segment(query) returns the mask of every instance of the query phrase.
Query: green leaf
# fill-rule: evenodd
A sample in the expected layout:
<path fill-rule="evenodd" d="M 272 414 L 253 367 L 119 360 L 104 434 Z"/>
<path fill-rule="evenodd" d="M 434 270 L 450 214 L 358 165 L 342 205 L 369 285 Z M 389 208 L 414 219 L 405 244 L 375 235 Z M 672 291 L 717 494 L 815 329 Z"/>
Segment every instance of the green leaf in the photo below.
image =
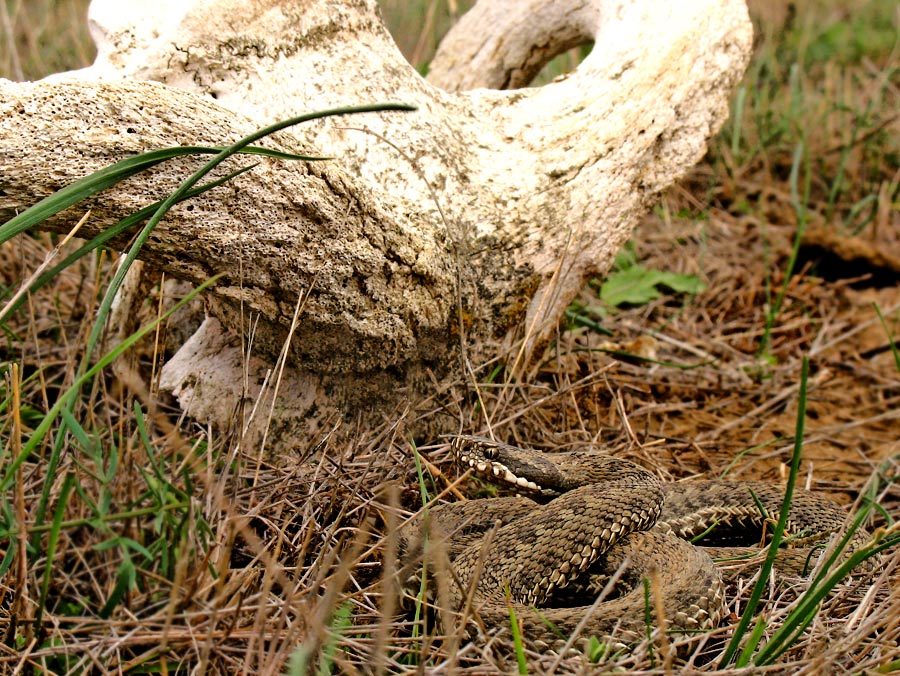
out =
<path fill-rule="evenodd" d="M 76 441 L 81 447 L 82 451 L 96 461 L 99 460 L 101 452 L 97 444 L 92 441 L 82 426 L 68 410 L 63 410 L 61 414 L 65 425 Z M 97 470 L 103 470 L 99 466 Z"/>
<path fill-rule="evenodd" d="M 319 676 L 329 676 L 334 673 L 334 655 L 336 654 L 340 640 L 352 623 L 351 615 L 352 607 L 349 602 L 344 602 L 334 613 L 329 624 L 327 641 L 323 647 L 321 658 L 317 672 Z"/>
<path fill-rule="evenodd" d="M 115 585 L 103 608 L 99 612 L 100 617 L 104 619 L 108 619 L 117 605 L 121 602 L 127 592 L 135 588 L 137 579 L 135 566 L 127 555 L 120 565 L 117 575 L 117 580 Z"/>
<path fill-rule="evenodd" d="M 617 254 L 612 269 L 615 272 L 626 270 L 637 264 L 637 255 L 633 241 L 627 241 Z"/>
<path fill-rule="evenodd" d="M 611 652 L 609 643 L 600 641 L 596 636 L 590 636 L 587 648 L 588 659 L 592 663 L 596 664 L 608 656 Z"/>
<path fill-rule="evenodd" d="M 133 539 L 125 537 L 121 537 L 119 540 L 119 544 L 124 548 L 129 548 L 139 553 L 144 557 L 146 561 L 153 561 L 153 554 L 145 547 Z"/>
<path fill-rule="evenodd" d="M 662 296 L 661 286 L 673 292 L 680 293 L 696 294 L 705 290 L 705 284 L 696 275 L 682 274 L 650 269 L 640 265 L 632 265 L 625 269 L 612 273 L 601 286 L 600 297 L 607 305 L 617 306 L 625 304 L 636 305 L 644 305 Z"/>
<path fill-rule="evenodd" d="M 100 543 L 95 544 L 91 546 L 91 549 L 99 552 L 111 550 L 121 546 L 120 537 L 118 536 L 114 536 Z"/>

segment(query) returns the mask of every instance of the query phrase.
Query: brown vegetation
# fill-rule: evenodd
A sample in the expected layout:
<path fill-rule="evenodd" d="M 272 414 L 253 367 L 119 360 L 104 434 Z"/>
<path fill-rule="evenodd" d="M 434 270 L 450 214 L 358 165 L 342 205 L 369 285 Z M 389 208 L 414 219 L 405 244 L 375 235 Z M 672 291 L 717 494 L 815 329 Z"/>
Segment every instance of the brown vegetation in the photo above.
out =
<path fill-rule="evenodd" d="M 633 307 L 602 308 L 595 286 L 586 288 L 542 360 L 512 379 L 508 362 L 477 365 L 434 401 L 434 410 L 455 415 L 466 433 L 491 428 L 499 438 L 550 450 L 592 443 L 634 460 L 671 481 L 711 475 L 781 481 L 793 447 L 801 359 L 812 363 L 801 475 L 806 486 L 857 508 L 872 485 L 879 504 L 869 527 L 886 527 L 900 516 L 900 358 L 893 347 L 900 332 L 900 283 L 889 271 L 852 267 L 803 242 L 805 227 L 827 227 L 835 240 L 853 237 L 884 251 L 897 240 L 900 83 L 897 45 L 879 47 L 886 3 L 859 3 L 857 15 L 824 3 L 803 3 L 760 26 L 756 59 L 734 106 L 742 115 L 719 137 L 703 165 L 664 198 L 634 236 L 636 259 L 647 269 L 697 275 L 706 289 L 693 296 L 667 294 Z M 252 449 L 238 448 L 233 436 L 197 427 L 153 395 L 158 342 L 134 356 L 147 381 L 98 378 L 77 402 L 55 471 L 48 474 L 54 435 L 15 471 L 9 461 L 72 381 L 110 263 L 107 254 L 68 270 L 5 323 L 0 420 L 3 476 L 12 478 L 2 498 L 3 553 L 18 552 L 3 579 L 1 669 L 43 672 L 282 673 L 290 662 L 347 673 L 509 673 L 517 664 L 507 636 L 486 645 L 440 634 L 428 614 L 418 620 L 399 590 L 409 571 L 398 571 L 396 525 L 423 505 L 413 446 L 420 443 L 427 494 L 444 500 L 473 495 L 479 488 L 459 480 L 441 440 L 408 438 L 402 410 L 377 429 L 355 429 L 355 441 L 337 446 L 326 434 L 315 447 L 283 450 L 294 462 L 272 467 Z M 895 673 L 900 670 L 900 604 L 897 554 L 891 553 L 878 577 L 844 584 L 824 602 L 816 621 L 777 662 L 752 673 Z M 0 246 L 0 288 L 15 288 L 59 241 L 45 233 Z M 602 669 L 634 673 L 668 673 L 673 655 L 662 645 L 607 657 Z M 761 613 L 769 632 L 781 624 L 805 582 L 772 584 Z M 528 654 L 532 673 L 583 673 L 589 668 L 581 655 Z M 715 654 L 731 630 L 725 625 L 682 668 L 710 673 L 736 673 L 716 666 Z M 729 589 L 734 621 L 747 600 L 748 580 Z M 854 20 L 853 31 L 868 31 L 859 44 L 840 28 Z M 48 512 L 39 524 L 35 512 L 44 493 Z M 615 333 L 611 338 L 589 327 L 599 324 Z"/>

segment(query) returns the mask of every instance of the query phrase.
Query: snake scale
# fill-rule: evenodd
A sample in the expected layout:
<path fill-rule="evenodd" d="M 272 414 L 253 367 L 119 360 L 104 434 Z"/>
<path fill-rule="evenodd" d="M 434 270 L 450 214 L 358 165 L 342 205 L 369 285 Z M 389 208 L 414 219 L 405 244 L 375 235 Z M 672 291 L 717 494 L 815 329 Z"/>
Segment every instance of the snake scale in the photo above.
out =
<path fill-rule="evenodd" d="M 708 551 L 687 542 L 715 526 L 714 534 L 754 530 L 759 541 L 767 516 L 777 519 L 785 493 L 778 486 L 764 482 L 700 481 L 664 484 L 637 464 L 594 451 L 546 453 L 518 448 L 482 437 L 459 435 L 450 444 L 458 464 L 496 483 L 511 485 L 543 502 L 521 497 L 488 498 L 438 506 L 430 511 L 427 525 L 431 536 L 446 540 L 453 573 L 459 585 L 450 585 L 451 600 L 460 608 L 470 592 L 478 615 L 486 626 L 509 626 L 509 597 L 525 636 L 538 645 L 558 645 L 586 618 L 582 633 L 628 643 L 647 635 L 647 617 L 659 618 L 649 614 L 643 581 L 648 578 L 661 598 L 666 628 L 684 632 L 713 629 L 721 622 L 725 609 L 724 583 Z M 827 498 L 797 489 L 793 496 L 785 535 L 795 549 L 777 565 L 802 569 L 817 553 L 810 548 L 844 529 L 845 511 Z M 590 607 L 606 581 L 617 579 L 612 597 Z M 850 547 L 858 546 L 864 534 L 856 534 Z M 423 528 L 422 519 L 413 526 Z"/>

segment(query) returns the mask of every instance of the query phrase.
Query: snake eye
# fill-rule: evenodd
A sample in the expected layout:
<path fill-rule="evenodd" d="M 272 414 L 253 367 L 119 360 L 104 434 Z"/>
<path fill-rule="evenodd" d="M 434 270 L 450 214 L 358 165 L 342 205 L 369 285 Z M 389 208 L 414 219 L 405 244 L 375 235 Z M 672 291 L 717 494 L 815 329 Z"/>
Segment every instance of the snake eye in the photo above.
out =
<path fill-rule="evenodd" d="M 483 446 L 482 449 L 482 454 L 486 460 L 492 460 L 496 459 L 497 455 L 497 451 L 495 447 L 489 446 Z"/>

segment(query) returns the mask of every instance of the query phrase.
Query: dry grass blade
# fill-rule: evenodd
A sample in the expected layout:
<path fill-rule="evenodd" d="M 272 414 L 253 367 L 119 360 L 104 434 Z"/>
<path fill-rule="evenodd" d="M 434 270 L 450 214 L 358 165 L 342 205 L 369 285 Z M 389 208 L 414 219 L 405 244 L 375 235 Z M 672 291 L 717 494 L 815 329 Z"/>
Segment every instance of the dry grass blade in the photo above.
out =
<path fill-rule="evenodd" d="M 133 376 L 121 379 L 102 369 L 71 407 L 71 425 L 45 421 L 76 377 L 101 290 L 114 272 L 102 240 L 80 253 L 77 239 L 22 234 L 0 245 L 0 296 L 22 311 L 0 313 L 0 472 L 9 488 L 0 497 L 0 672 L 283 674 L 302 646 L 308 671 L 372 674 L 500 674 L 517 668 L 508 628 L 481 637 L 473 608 L 451 608 L 452 570 L 438 544 L 431 545 L 433 600 L 409 612 L 402 589 L 412 565 L 402 558 L 397 533 L 423 510 L 406 427 L 438 428 L 452 417 L 456 431 L 492 430 L 499 440 L 551 450 L 600 444 L 670 480 L 719 475 L 784 482 L 794 445 L 802 355 L 811 355 L 805 432 L 798 469 L 806 486 L 856 508 L 873 501 L 864 525 L 891 539 L 900 520 L 900 448 L 897 444 L 900 379 L 895 354 L 900 327 L 900 280 L 873 256 L 847 260 L 847 251 L 896 251 L 900 241 L 897 169 L 900 97 L 895 1 L 804 2 L 750 3 L 759 34 L 755 58 L 734 103 L 732 120 L 695 171 L 658 203 L 635 235 L 634 258 L 643 268 L 696 278 L 706 289 L 694 295 L 666 293 L 637 306 L 604 307 L 594 285 L 586 287 L 552 345 L 531 365 L 520 360 L 525 340 L 487 364 L 464 363 L 456 380 L 417 410 L 400 410 L 379 429 L 354 428 L 353 421 L 335 421 L 310 448 L 282 449 L 273 429 L 262 447 L 247 448 L 243 423 L 267 410 L 246 411 L 237 402 L 234 430 L 212 430 L 182 417 L 148 383 L 165 349 L 141 340 L 133 345 Z M 754 624 L 766 646 L 805 604 L 817 606 L 809 624 L 754 674 L 892 673 L 900 670 L 900 560 L 893 549 L 872 577 L 846 579 L 821 598 L 810 597 L 808 580 L 765 580 Z M 557 655 L 522 648 L 530 673 L 745 673 L 718 664 L 732 625 L 701 638 L 668 636 L 672 651 L 657 642 L 591 655 L 576 649 L 589 638 L 576 631 Z M 0 9 L 0 76 L 42 77 L 55 64 L 84 65 L 89 46 L 53 55 L 48 34 L 72 44 L 82 25 L 70 19 L 73 3 L 5 2 Z M 400 39 L 410 53 L 427 54 L 459 6 L 427 0 L 420 3 L 383 2 L 386 14 L 408 22 Z M 458 474 L 443 446 L 422 435 L 422 480 L 434 502 L 493 494 L 492 489 Z M 745 612 L 757 566 L 736 562 L 728 593 L 731 624 Z M 43 424 L 61 440 L 56 467 L 49 466 L 54 444 L 28 442 Z M 623 347 L 653 337 L 654 361 L 631 359 Z M 164 319 L 149 303 L 141 325 Z M 44 495 L 48 518 L 36 519 Z M 457 242 L 461 264 L 469 243 Z M 115 592 L 120 601 L 101 616 Z M 266 386 L 278 390 L 277 371 Z"/>

